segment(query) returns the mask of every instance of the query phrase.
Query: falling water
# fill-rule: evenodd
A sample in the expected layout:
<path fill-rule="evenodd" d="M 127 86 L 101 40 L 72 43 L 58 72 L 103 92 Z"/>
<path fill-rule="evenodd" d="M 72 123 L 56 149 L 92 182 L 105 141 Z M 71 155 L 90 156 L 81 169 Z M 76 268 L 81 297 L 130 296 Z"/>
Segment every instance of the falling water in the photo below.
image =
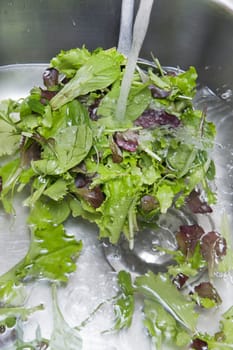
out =
<path fill-rule="evenodd" d="M 131 48 L 129 54 L 125 72 L 123 78 L 121 87 L 120 94 L 117 104 L 116 113 L 116 117 L 119 121 L 123 121 L 125 115 L 126 109 L 127 101 L 134 72 L 138 58 L 140 50 L 144 40 L 147 30 L 149 24 L 150 16 L 151 11 L 154 0 L 141 0 L 135 21 L 133 32 L 133 38 Z"/>
<path fill-rule="evenodd" d="M 134 5 L 134 0 L 122 0 L 121 15 L 120 31 L 119 36 L 118 47 L 118 51 L 128 56 L 131 47 L 132 41 L 132 29 L 133 25 Z"/>

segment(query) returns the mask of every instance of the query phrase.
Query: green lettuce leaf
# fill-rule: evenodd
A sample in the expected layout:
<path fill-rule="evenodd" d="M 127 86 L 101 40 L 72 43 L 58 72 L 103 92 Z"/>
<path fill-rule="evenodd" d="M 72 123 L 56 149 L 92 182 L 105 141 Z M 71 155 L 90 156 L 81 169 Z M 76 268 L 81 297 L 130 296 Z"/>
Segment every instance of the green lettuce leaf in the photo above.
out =
<path fill-rule="evenodd" d="M 220 322 L 219 327 L 219 331 L 214 334 L 213 336 L 206 333 L 202 334 L 202 333 L 197 334 L 195 338 L 201 339 L 202 341 L 206 342 L 209 350 L 229 350 L 233 349 L 233 331 L 232 333 L 233 325 L 233 307 L 230 307 L 224 314 L 223 312 Z"/>
<path fill-rule="evenodd" d="M 119 177 L 107 182 L 104 190 L 106 198 L 102 205 L 96 210 L 102 213 L 101 218 L 96 220 L 97 223 L 100 229 L 99 235 L 101 238 L 108 237 L 111 243 L 116 244 L 119 239 L 122 232 L 124 232 L 129 241 L 133 240 L 133 237 L 135 230 L 134 226 L 130 231 L 129 225 L 134 222 L 130 218 L 130 214 L 134 212 L 136 202 L 138 198 L 138 193 L 140 190 L 140 177 L 136 175 L 128 175 Z"/>
<path fill-rule="evenodd" d="M 186 296 L 181 294 L 174 285 L 167 274 L 160 274 L 156 275 L 149 271 L 146 275 L 137 277 L 135 281 L 135 284 L 139 292 L 149 298 L 158 302 L 186 329 L 191 331 L 195 331 L 197 320 L 198 314 L 194 311 L 195 303 Z"/>
<path fill-rule="evenodd" d="M 56 288 L 54 285 L 52 290 L 53 302 L 53 316 L 54 322 L 53 329 L 50 341 L 50 350 L 82 350 L 82 340 L 79 333 L 77 329 L 71 328 L 65 320 L 62 314 L 58 304 L 58 300 L 57 295 Z"/>
<path fill-rule="evenodd" d="M 190 342 L 190 334 L 177 322 L 175 318 L 170 315 L 156 300 L 146 299 L 145 298 L 143 312 L 144 310 L 144 324 L 148 331 L 157 350 L 163 350 L 163 344 L 167 343 L 171 345 L 175 345 L 180 347 L 184 347 L 186 345 Z"/>
<path fill-rule="evenodd" d="M 33 161 L 32 164 L 34 171 L 40 174 L 57 175 L 61 174 L 67 171 L 73 167 L 77 165 L 85 158 L 89 151 L 92 145 L 92 131 L 86 124 L 82 124 L 78 126 L 72 126 L 62 129 L 54 138 L 55 142 L 53 152 L 49 146 L 45 147 L 43 159 L 37 161 Z"/>
<path fill-rule="evenodd" d="M 3 120 L 0 120 L 0 156 L 9 155 L 11 155 L 15 153 L 19 147 L 19 145 L 21 137 L 17 132 L 16 128 Z"/>
<path fill-rule="evenodd" d="M 29 218 L 29 222 L 31 226 L 31 240 L 28 252 L 22 260 L 10 270 L 0 277 L 0 301 L 7 304 L 17 297 L 21 290 L 22 282 L 26 280 L 39 279 L 43 278 L 52 281 L 59 281 L 64 283 L 68 281 L 68 275 L 76 269 L 76 261 L 81 251 L 82 247 L 81 241 L 76 241 L 74 237 L 66 234 L 63 225 L 55 224 L 51 220 L 51 214 L 46 206 L 41 205 L 42 210 L 44 211 L 39 213 L 34 210 Z M 43 221 L 38 226 L 36 225 L 40 218 L 44 212 Z"/>
<path fill-rule="evenodd" d="M 121 291 L 118 296 L 117 300 L 114 305 L 114 310 L 116 318 L 115 321 L 114 329 L 120 330 L 121 329 L 130 327 L 131 324 L 134 311 L 134 290 L 131 279 L 131 275 L 128 272 L 124 271 L 120 271 L 118 274 L 118 284 L 119 286 Z"/>
<path fill-rule="evenodd" d="M 119 78 L 121 72 L 120 69 L 120 65 L 123 61 L 124 57 L 115 50 L 113 49 L 110 51 L 101 51 L 95 55 L 90 57 L 86 62 L 76 73 L 73 79 L 66 84 L 52 99 L 50 102 L 51 105 L 54 110 L 58 109 L 62 106 L 68 102 L 81 95 L 85 95 L 90 92 L 97 90 L 106 88 Z"/>
<path fill-rule="evenodd" d="M 51 59 L 50 63 L 52 67 L 56 68 L 59 72 L 63 73 L 69 78 L 73 77 L 78 69 L 80 69 L 86 62 L 91 56 L 91 53 L 84 47 L 80 48 L 76 48 L 68 50 L 63 50 L 55 57 Z"/>

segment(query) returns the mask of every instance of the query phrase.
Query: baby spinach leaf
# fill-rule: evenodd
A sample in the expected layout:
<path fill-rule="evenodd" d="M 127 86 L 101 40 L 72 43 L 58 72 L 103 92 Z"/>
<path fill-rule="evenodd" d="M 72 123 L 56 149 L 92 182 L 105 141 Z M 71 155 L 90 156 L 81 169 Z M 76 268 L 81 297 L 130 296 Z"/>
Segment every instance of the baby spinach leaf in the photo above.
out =
<path fill-rule="evenodd" d="M 73 126 L 67 127 L 59 131 L 58 134 L 54 137 L 55 141 L 53 153 L 49 146 L 45 146 L 44 159 L 32 162 L 32 166 L 35 171 L 41 174 L 56 175 L 62 174 L 78 164 L 85 158 L 89 151 L 92 145 L 92 131 L 86 124 L 82 124 L 78 126 Z"/>

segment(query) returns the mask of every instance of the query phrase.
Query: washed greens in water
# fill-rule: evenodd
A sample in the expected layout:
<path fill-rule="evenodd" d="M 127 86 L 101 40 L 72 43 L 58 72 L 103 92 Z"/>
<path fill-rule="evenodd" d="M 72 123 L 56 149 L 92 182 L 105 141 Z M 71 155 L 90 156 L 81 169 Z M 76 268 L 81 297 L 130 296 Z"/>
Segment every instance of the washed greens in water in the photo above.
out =
<path fill-rule="evenodd" d="M 211 156 L 215 135 L 215 126 L 207 120 L 204 112 L 194 109 L 192 102 L 195 93 L 197 74 L 195 68 L 191 66 L 185 73 L 178 70 L 165 71 L 152 65 L 145 71 L 139 63 L 135 71 L 128 99 L 124 121 L 115 119 L 117 101 L 120 94 L 121 83 L 127 59 L 113 48 L 108 50 L 98 49 L 91 53 L 84 47 L 62 52 L 52 59 L 50 66 L 43 75 L 44 87 L 34 87 L 27 98 L 18 101 L 8 100 L 0 102 L 0 155 L 3 160 L 0 170 L 0 198 L 6 213 L 14 213 L 14 194 L 25 190 L 29 194 L 23 204 L 29 207 L 28 222 L 31 234 L 31 243 L 26 257 L 0 279 L 0 303 L 4 305 L 22 303 L 24 295 L 23 290 L 27 280 L 44 278 L 66 284 L 70 273 L 74 271 L 82 246 L 74 237 L 66 234 L 63 224 L 70 216 L 81 217 L 97 224 L 99 228 L 99 238 L 107 238 L 112 244 L 116 244 L 123 235 L 130 247 L 134 247 L 134 237 L 138 229 L 138 218 L 142 222 L 154 222 L 160 213 L 166 213 L 171 206 L 179 208 L 186 205 L 195 213 L 209 213 L 217 197 L 211 186 L 215 176 L 215 168 Z M 180 227 L 178 238 L 179 251 L 171 252 L 177 264 L 169 267 L 166 274 L 157 276 L 149 272 L 133 281 L 128 273 L 122 271 L 118 277 L 120 291 L 114 307 L 116 318 L 115 330 L 130 327 L 134 310 L 135 294 L 142 294 L 144 298 L 145 325 L 159 349 L 167 334 L 179 346 L 187 344 L 195 329 L 197 315 L 193 305 L 199 300 L 201 305 L 213 306 L 212 297 L 219 302 L 213 285 L 199 286 L 190 297 L 182 296 L 178 290 L 191 277 L 197 275 L 200 269 L 208 267 L 210 272 L 226 253 L 226 240 L 216 232 L 210 232 L 203 236 L 202 227 Z M 81 340 L 71 331 L 77 345 L 81 349 Z M 54 330 L 52 344 L 57 344 L 59 338 Z M 207 341 L 201 335 L 199 340 L 193 340 L 194 348 L 197 341 Z M 223 261 L 229 266 L 229 255 Z M 58 311 L 59 329 L 62 317 Z M 200 198 L 200 194 L 206 198 L 203 202 Z"/>

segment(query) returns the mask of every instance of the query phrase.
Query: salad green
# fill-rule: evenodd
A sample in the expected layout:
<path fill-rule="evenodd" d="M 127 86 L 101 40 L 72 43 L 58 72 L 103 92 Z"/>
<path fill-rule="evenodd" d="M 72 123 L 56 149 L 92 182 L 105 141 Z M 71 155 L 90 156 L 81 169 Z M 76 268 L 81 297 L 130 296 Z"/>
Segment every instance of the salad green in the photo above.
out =
<path fill-rule="evenodd" d="M 28 222 L 31 242 L 25 258 L 9 271 L 0 277 L 0 306 L 24 305 L 25 295 L 24 287 L 29 280 L 44 279 L 54 283 L 68 283 L 69 275 L 76 269 L 76 261 L 82 250 L 82 243 L 66 233 L 64 225 L 69 217 L 81 217 L 98 225 L 100 238 L 116 245 L 123 236 L 133 250 L 135 236 L 143 223 L 154 223 L 160 214 L 172 207 L 182 208 L 195 202 L 200 193 L 205 199 L 197 209 L 206 214 L 211 205 L 216 203 L 216 194 L 211 185 L 215 177 L 215 166 L 211 156 L 216 132 L 214 124 L 208 121 L 204 112 L 194 109 L 192 100 L 195 95 L 197 72 L 193 66 L 184 72 L 179 70 L 162 70 L 160 65 L 138 63 L 129 94 L 124 121 L 115 119 L 117 101 L 120 94 L 121 84 L 127 58 L 113 48 L 106 50 L 100 48 L 91 52 L 84 47 L 61 52 L 51 60 L 50 65 L 43 76 L 44 87 L 34 87 L 26 98 L 15 101 L 10 99 L 0 102 L 0 155 L 2 160 L 0 170 L 0 199 L 5 212 L 14 215 L 14 194 L 24 191 L 28 195 L 23 204 L 29 208 Z M 178 251 L 166 252 L 172 255 L 177 264 L 169 266 L 167 273 L 155 275 L 151 272 L 132 280 L 129 273 L 122 271 L 118 274 L 119 293 L 115 300 L 114 308 L 116 319 L 114 329 L 119 330 L 130 327 L 134 312 L 135 297 L 139 294 L 144 298 L 144 323 L 157 348 L 162 348 L 163 341 L 172 341 L 181 348 L 190 343 L 196 330 L 198 300 L 201 307 L 215 307 L 218 303 L 212 302 L 212 296 L 198 294 L 200 288 L 193 291 L 193 295 L 184 295 L 173 282 L 178 277 L 179 281 L 197 275 L 201 269 L 209 268 L 210 276 L 216 265 L 222 261 L 221 268 L 230 269 L 230 255 L 225 245 L 228 239 L 215 232 L 205 233 L 198 225 L 183 227 L 178 234 Z M 55 349 L 61 348 L 63 333 L 68 333 L 74 342 L 70 349 L 82 347 L 79 335 L 65 325 L 54 294 L 57 326 L 53 333 L 50 346 Z M 221 332 L 225 332 L 233 318 L 226 313 L 221 324 Z M 197 341 L 206 341 L 214 349 L 212 340 L 201 334 Z M 203 349 L 192 343 L 194 349 Z M 211 293 L 216 290 L 210 286 Z"/>

